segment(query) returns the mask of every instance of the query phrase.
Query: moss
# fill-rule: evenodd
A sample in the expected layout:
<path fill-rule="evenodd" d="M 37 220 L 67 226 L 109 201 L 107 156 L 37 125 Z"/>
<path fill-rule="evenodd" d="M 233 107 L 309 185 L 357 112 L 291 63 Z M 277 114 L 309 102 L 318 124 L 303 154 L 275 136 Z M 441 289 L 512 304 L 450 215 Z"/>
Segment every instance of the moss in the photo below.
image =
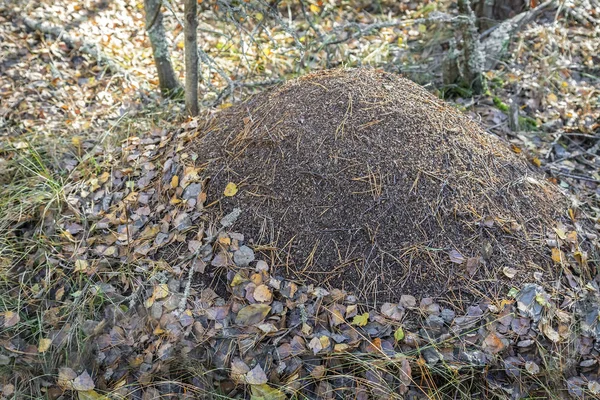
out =
<path fill-rule="evenodd" d="M 538 129 L 538 124 L 536 120 L 530 117 L 523 116 L 519 116 L 519 126 L 526 131 L 534 131 Z"/>
<path fill-rule="evenodd" d="M 507 104 L 503 102 L 500 98 L 495 96 L 494 98 L 493 96 L 493 102 L 496 107 L 500 110 L 504 112 L 509 112 L 510 108 Z"/>

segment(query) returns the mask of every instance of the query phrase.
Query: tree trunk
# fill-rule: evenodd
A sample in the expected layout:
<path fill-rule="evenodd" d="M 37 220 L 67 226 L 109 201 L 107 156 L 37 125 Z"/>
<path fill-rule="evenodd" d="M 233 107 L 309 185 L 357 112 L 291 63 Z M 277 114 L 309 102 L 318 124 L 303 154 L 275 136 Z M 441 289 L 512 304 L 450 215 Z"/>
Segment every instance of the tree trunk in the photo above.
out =
<path fill-rule="evenodd" d="M 476 0 L 473 9 L 476 15 L 482 22 L 491 26 L 497 23 L 513 17 L 518 14 L 526 10 L 528 1 L 524 0 Z M 533 8 L 538 1 L 530 1 L 530 3 Z"/>
<path fill-rule="evenodd" d="M 171 62 L 166 35 L 163 23 L 163 16 L 161 10 L 162 0 L 144 0 L 144 5 L 146 16 L 146 29 L 152 46 L 154 59 L 158 75 L 160 89 L 164 96 L 173 97 L 179 95 L 182 89 Z"/>
<path fill-rule="evenodd" d="M 185 103 L 187 112 L 192 116 L 198 115 L 198 56 L 197 33 L 198 20 L 197 19 L 197 0 L 184 0 L 185 28 L 184 26 L 185 48 Z"/>
<path fill-rule="evenodd" d="M 480 94 L 484 91 L 485 83 L 483 73 L 485 59 L 481 50 L 481 45 L 478 31 L 476 25 L 476 18 L 470 6 L 470 0 L 458 0 L 458 5 L 460 13 L 464 16 L 461 26 L 463 45 L 462 51 L 463 53 L 462 77 L 470 86 L 475 94 Z"/>

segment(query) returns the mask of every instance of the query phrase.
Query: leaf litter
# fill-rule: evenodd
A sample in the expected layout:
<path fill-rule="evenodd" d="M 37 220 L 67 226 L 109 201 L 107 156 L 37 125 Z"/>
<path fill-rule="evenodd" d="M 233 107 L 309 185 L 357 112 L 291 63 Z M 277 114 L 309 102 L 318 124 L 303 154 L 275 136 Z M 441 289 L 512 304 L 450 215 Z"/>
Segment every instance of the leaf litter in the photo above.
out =
<path fill-rule="evenodd" d="M 49 345 L 64 349 L 64 332 L 73 326 L 64 313 L 68 306 L 91 294 L 106 303 L 98 310 L 102 318 L 85 320 L 81 328 L 93 356 L 84 362 L 64 361 L 74 369 L 63 366 L 42 384 L 50 399 L 79 390 L 79 398 L 102 398 L 95 390 L 126 396 L 187 395 L 181 385 L 164 384 L 169 381 L 184 382 L 197 395 L 218 391 L 241 397 L 283 398 L 300 393 L 310 397 L 330 398 L 335 394 L 394 398 L 398 392 L 424 398 L 428 390 L 436 390 L 439 382 L 428 383 L 427 378 L 445 363 L 455 372 L 466 366 L 478 369 L 491 391 L 540 394 L 546 384 L 537 377 L 545 372 L 548 353 L 574 367 L 568 373 L 567 390 L 574 396 L 597 395 L 600 383 L 596 367 L 600 340 L 598 282 L 589 271 L 590 256 L 581 251 L 579 241 L 594 240 L 578 220 L 548 230 L 544 249 L 564 271 L 559 290 L 542 282 L 510 291 L 511 296 L 451 310 L 437 298 L 418 298 L 404 293 L 398 303 L 386 303 L 379 311 L 358 303 L 354 295 L 341 290 L 302 284 L 282 277 L 270 258 L 258 253 L 243 267 L 236 265 L 234 255 L 242 246 L 262 252 L 242 235 L 229 229 L 244 211 L 227 215 L 216 227 L 196 215 L 207 204 L 197 170 L 192 165 L 176 174 L 167 169 L 172 204 L 159 211 L 159 221 L 150 221 L 148 209 L 156 206 L 151 184 L 157 177 L 151 157 L 156 147 L 169 150 L 173 134 L 154 128 L 148 133 L 124 142 L 122 149 L 133 166 L 90 176 L 82 175 L 77 188 L 68 192 L 70 204 L 84 205 L 96 227 L 74 215 L 56 225 L 63 232 L 60 243 L 71 256 L 51 261 L 57 274 L 74 272 L 90 277 L 92 288 L 61 281 L 48 288 L 51 300 L 44 312 L 45 336 L 29 342 L 14 329 L 30 311 L 29 305 L 2 312 L 0 322 L 10 336 L 0 336 L 0 364 L 20 367 L 40 360 Z M 177 264 L 147 257 L 170 244 L 180 244 Z M 243 309 L 264 302 L 270 309 L 258 307 L 255 324 L 240 325 L 235 322 Z M 188 362 L 201 364 L 207 380 L 181 377 L 181 366 Z M 219 253 L 223 259 L 215 264 L 227 274 L 220 296 L 209 288 L 220 279 L 210 266 Z M 239 384 L 254 382 L 243 395 L 226 378 L 233 371 L 244 378 Z M 102 158 L 91 142 L 73 139 L 73 145 Z M 202 278 L 186 290 L 187 269 L 193 268 Z M 192 157 L 179 147 L 171 156 L 184 163 Z M 131 267 L 131 280 L 120 277 L 117 271 L 124 265 Z M 15 386 L 1 382 L 2 395 L 10 396 Z M 186 131 L 173 142 L 193 140 Z M 189 247 L 183 236 L 194 235 L 195 244 Z M 348 364 L 368 354 L 367 363 Z M 260 288 L 258 301 L 254 295 L 261 285 L 267 288 L 271 298 Z M 516 379 L 514 373 L 531 375 L 531 379 Z M 341 381 L 340 376 L 352 374 L 357 379 Z M 202 231 L 195 231 L 197 220 L 205 223 Z M 314 355 L 310 343 L 322 349 Z M 364 326 L 351 324 L 356 316 Z M 36 265 L 34 254 L 27 265 Z M 485 373 L 487 368 L 501 372 Z"/>

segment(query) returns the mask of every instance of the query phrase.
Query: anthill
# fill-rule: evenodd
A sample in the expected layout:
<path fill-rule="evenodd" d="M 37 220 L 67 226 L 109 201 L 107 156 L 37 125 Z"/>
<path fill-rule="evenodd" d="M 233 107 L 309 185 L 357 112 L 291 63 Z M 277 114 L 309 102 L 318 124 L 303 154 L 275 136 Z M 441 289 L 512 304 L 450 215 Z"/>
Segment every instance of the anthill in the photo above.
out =
<path fill-rule="evenodd" d="M 256 251 L 264 251 L 279 273 L 312 283 L 353 290 L 364 299 L 397 299 L 402 294 L 426 296 L 500 295 L 514 281 L 532 281 L 534 272 L 548 282 L 556 276 L 545 244 L 545 233 L 564 210 L 564 197 L 527 160 L 460 112 L 412 82 L 395 75 L 368 69 L 322 71 L 287 83 L 218 114 L 191 147 L 207 165 L 203 175 L 210 178 L 208 189 L 208 215 L 215 220 L 238 206 L 243 212 L 234 228 L 252 240 Z M 233 198 L 222 195 L 229 181 L 238 184 L 239 191 Z"/>

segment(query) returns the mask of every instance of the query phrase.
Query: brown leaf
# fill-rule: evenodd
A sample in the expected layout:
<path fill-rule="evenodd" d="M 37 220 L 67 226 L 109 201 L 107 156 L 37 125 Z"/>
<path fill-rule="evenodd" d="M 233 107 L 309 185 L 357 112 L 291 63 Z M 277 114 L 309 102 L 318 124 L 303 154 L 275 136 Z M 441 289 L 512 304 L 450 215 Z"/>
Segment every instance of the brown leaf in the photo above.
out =
<path fill-rule="evenodd" d="M 66 367 L 59 368 L 58 380 L 57 382 L 58 386 L 65 390 L 72 388 L 72 382 L 77 376 L 76 372 L 73 369 Z"/>
<path fill-rule="evenodd" d="M 495 354 L 500 352 L 501 351 L 505 348 L 505 344 L 497 334 L 493 332 L 490 332 L 484 341 L 484 346 L 491 354 Z"/>

